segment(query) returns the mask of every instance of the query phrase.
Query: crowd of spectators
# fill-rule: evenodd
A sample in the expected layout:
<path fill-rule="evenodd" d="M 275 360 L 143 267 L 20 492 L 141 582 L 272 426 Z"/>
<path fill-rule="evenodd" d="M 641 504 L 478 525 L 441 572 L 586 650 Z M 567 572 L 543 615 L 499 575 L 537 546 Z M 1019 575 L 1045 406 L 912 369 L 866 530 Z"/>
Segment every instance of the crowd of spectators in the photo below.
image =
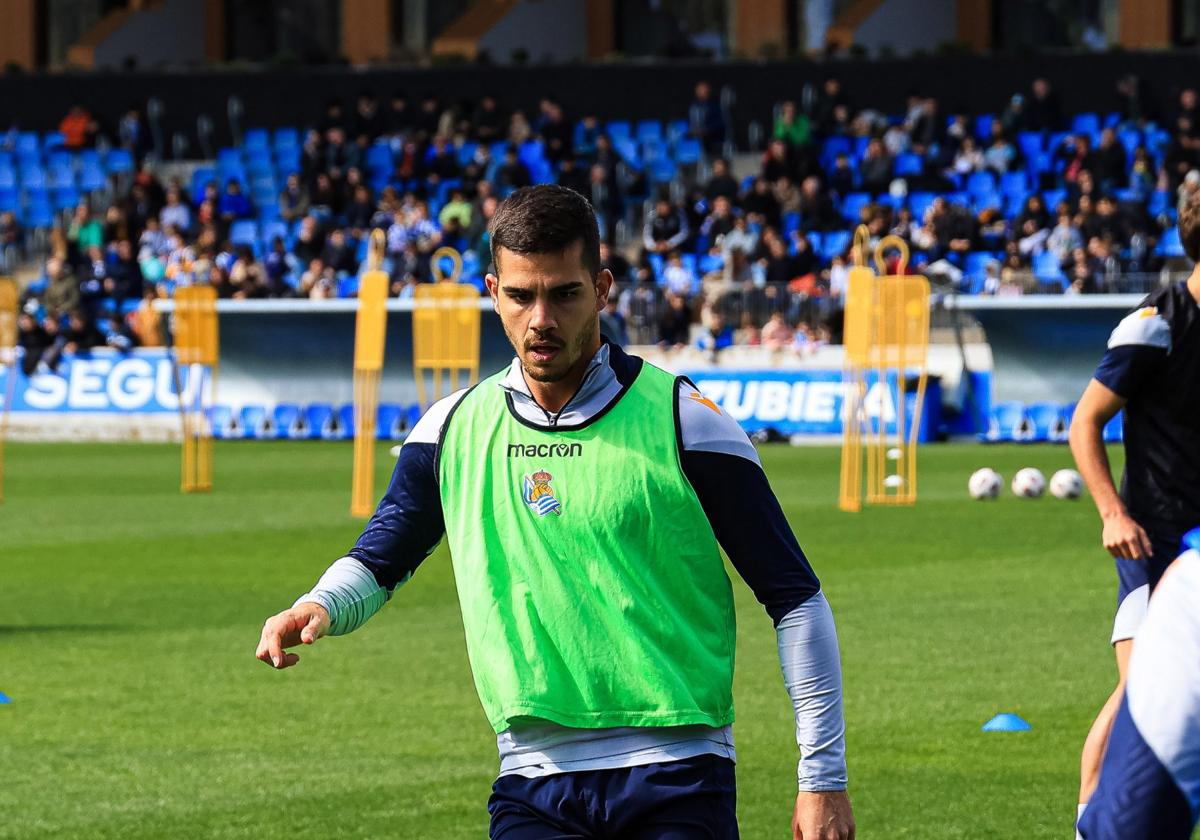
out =
<path fill-rule="evenodd" d="M 621 285 L 607 317 L 624 332 L 669 346 L 691 343 L 694 331 L 708 349 L 739 343 L 807 349 L 835 339 L 852 228 L 865 224 L 874 242 L 888 233 L 903 238 L 913 253 L 908 269 L 923 271 L 963 290 L 989 294 L 1102 292 L 1122 273 L 1157 271 L 1175 252 L 1164 248 L 1178 205 L 1200 191 L 1200 109 L 1194 89 L 1182 90 L 1173 106 L 1160 112 L 1134 79 L 1120 82 L 1113 117 L 1085 125 L 1065 114 L 1050 83 L 1040 78 L 991 118 L 966 112 L 914 91 L 895 115 L 859 108 L 833 76 L 795 100 L 777 104 L 756 173 L 739 179 L 727 154 L 734 129 L 709 84 L 698 84 L 683 124 L 704 155 L 666 182 L 656 179 L 646 150 L 610 136 L 610 127 L 547 97 L 532 111 L 508 110 L 487 94 L 468 107 L 397 94 L 382 102 L 364 90 L 347 109 L 333 101 L 299 143 L 292 166 L 268 195 L 238 176 L 187 183 L 181 177 L 160 178 L 151 162 L 142 163 L 119 191 L 86 196 L 66 222 L 53 230 L 43 279 L 26 291 L 21 341 L 49 364 L 62 349 L 154 343 L 149 301 L 180 284 L 210 283 L 223 298 L 352 296 L 374 229 L 384 232 L 392 295 L 403 296 L 433 277 L 433 252 L 446 244 L 460 251 L 475 283 L 490 263 L 487 226 L 502 196 L 532 182 L 557 181 L 589 197 L 602 224 L 606 263 Z M 74 109 L 60 128 L 73 148 L 93 143 L 101 128 L 83 111 Z M 15 213 L 0 213 L 0 254 L 11 260 L 26 238 Z M 133 110 L 117 125 L 117 141 L 144 156 L 146 130 Z M 253 223 L 256 236 L 239 237 L 241 223 Z"/>

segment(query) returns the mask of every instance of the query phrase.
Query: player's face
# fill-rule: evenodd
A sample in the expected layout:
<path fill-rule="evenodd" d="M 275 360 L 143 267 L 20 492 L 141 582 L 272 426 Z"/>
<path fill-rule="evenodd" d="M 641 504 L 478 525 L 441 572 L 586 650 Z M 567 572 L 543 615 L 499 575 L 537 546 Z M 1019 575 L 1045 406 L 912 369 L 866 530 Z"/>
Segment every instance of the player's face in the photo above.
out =
<path fill-rule="evenodd" d="M 567 377 L 590 358 L 599 343 L 598 313 L 603 309 L 613 279 L 609 270 L 602 270 L 594 279 L 582 262 L 583 243 L 578 241 L 559 253 L 521 255 L 500 247 L 497 257 L 497 275 L 487 275 L 486 284 L 507 336 L 516 351 L 526 373 L 531 379 L 542 382 L 557 382 Z"/>

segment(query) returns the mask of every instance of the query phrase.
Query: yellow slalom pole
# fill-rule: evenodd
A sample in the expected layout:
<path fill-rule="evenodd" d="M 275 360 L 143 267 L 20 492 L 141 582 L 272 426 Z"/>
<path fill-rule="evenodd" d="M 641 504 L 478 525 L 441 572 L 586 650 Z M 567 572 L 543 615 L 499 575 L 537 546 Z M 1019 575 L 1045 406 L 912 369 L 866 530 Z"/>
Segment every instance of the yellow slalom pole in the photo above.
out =
<path fill-rule="evenodd" d="M 360 280 L 356 320 L 353 391 L 355 432 L 352 483 L 351 516 L 367 519 L 372 513 L 375 505 L 374 486 L 374 461 L 379 390 L 385 351 L 388 284 L 388 277 L 381 267 L 385 239 L 382 231 L 375 230 L 371 239 L 370 268 Z"/>
<path fill-rule="evenodd" d="M 10 278 L 0 278 L 0 370 L 6 370 L 6 384 L 3 407 L 0 411 L 0 504 L 4 501 L 5 443 L 8 434 L 9 416 L 15 395 L 16 375 L 16 362 L 18 291 L 15 281 Z"/>

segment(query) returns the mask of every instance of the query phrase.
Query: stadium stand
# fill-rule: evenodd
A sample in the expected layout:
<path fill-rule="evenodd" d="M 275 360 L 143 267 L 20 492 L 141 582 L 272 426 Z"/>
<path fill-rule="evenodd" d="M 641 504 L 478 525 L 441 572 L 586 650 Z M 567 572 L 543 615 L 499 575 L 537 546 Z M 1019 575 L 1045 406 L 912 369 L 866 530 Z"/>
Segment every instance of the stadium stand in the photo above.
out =
<path fill-rule="evenodd" d="M 748 288 L 780 287 L 772 307 L 754 311 L 743 327 L 761 327 L 776 308 L 814 332 L 837 313 L 852 227 L 863 222 L 875 238 L 892 232 L 911 243 L 913 269 L 925 272 L 945 289 L 967 294 L 1090 293 L 1119 290 L 1122 275 L 1163 271 L 1186 260 L 1176 228 L 1177 207 L 1200 188 L 1200 163 L 1190 136 L 1123 114 L 1080 113 L 1036 130 L 1020 113 L 943 115 L 939 102 L 914 96 L 904 114 L 834 108 L 818 96 L 804 104 L 778 103 L 758 166 L 751 151 L 726 161 L 730 143 L 712 144 L 687 120 L 569 120 L 562 106 L 547 99 L 532 119 L 513 111 L 499 139 L 472 122 L 472 113 L 447 106 L 433 123 L 365 123 L 332 102 L 309 126 L 249 127 L 238 145 L 216 149 L 213 159 L 185 169 L 158 165 L 138 146 L 115 145 L 101 134 L 68 149 L 62 132 L 9 131 L 0 138 L 0 255 L 7 267 L 29 259 L 42 261 L 42 279 L 25 290 L 23 303 L 51 344 L 66 345 L 69 314 L 79 311 L 85 328 L 75 330 L 73 346 L 136 344 L 130 322 L 144 293 L 167 297 L 178 284 L 211 283 L 223 298 L 354 296 L 371 229 L 385 230 L 392 295 L 403 298 L 432 277 L 431 254 L 447 244 L 464 254 L 463 280 L 480 288 L 490 259 L 486 227 L 498 201 L 525 184 L 556 181 L 588 195 L 596 209 L 622 300 L 611 315 L 622 320 L 670 321 L 670 295 L 681 295 L 694 319 L 715 306 L 741 319 L 735 298 Z M 670 344 L 663 325 L 638 333 Z M 754 340 L 755 329 L 743 329 L 738 340 Z M 630 308 L 653 302 L 650 315 Z"/>

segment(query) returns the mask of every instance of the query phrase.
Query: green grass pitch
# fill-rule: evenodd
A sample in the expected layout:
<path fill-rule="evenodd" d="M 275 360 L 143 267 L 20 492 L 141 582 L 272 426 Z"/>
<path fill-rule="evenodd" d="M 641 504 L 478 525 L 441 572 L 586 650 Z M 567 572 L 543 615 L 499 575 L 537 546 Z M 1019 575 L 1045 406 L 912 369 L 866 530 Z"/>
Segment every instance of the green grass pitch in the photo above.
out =
<path fill-rule="evenodd" d="M 301 594 L 354 540 L 362 524 L 348 518 L 351 444 L 230 442 L 216 446 L 216 493 L 185 498 L 177 492 L 178 447 L 148 445 L 9 445 L 6 502 L 0 509 L 0 686 L 13 703 L 0 706 L 0 838 L 333 837 L 479 838 L 486 835 L 486 801 L 496 766 L 495 745 L 470 681 L 452 575 L 442 547 L 360 632 L 303 649 L 298 667 L 277 673 L 252 658 L 262 621 Z M 972 469 L 991 465 L 1008 478 L 1023 465 L 1051 471 L 1071 464 L 1066 447 L 946 445 L 921 449 L 921 502 L 913 509 L 871 509 L 854 516 L 836 511 L 837 452 L 831 448 L 766 447 L 761 454 L 775 490 L 821 578 L 838 620 L 844 662 L 851 790 L 862 838 L 1068 838 L 1075 808 L 1079 747 L 1115 676 L 1108 640 L 1116 582 L 1090 501 L 1001 499 L 990 503 L 970 501 L 964 487 Z M 790 708 L 779 672 L 771 623 L 746 586 L 734 578 L 740 624 L 736 684 L 739 809 L 744 838 L 788 837 L 796 758 Z M 1019 713 L 1034 725 L 1028 734 L 983 734 L 980 725 L 1001 710 Z M 380 446 L 378 492 L 393 462 Z"/>

